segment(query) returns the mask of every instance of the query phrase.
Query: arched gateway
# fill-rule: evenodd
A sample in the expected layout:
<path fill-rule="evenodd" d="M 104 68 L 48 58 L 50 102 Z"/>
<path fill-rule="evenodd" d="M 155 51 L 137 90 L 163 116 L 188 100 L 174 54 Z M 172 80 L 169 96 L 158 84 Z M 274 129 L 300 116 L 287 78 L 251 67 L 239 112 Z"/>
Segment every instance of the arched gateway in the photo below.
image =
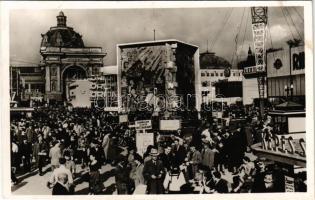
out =
<path fill-rule="evenodd" d="M 51 27 L 49 31 L 42 35 L 42 39 L 40 51 L 42 58 L 40 65 L 45 71 L 45 99 L 61 101 L 62 100 L 66 100 L 67 96 L 67 86 L 71 80 L 86 78 L 98 74 L 99 68 L 103 66 L 103 59 L 107 53 L 102 52 L 102 47 L 85 47 L 83 40 L 81 35 L 73 30 L 73 28 L 66 25 L 67 18 L 62 11 L 61 11 L 57 17 L 57 26 Z"/>

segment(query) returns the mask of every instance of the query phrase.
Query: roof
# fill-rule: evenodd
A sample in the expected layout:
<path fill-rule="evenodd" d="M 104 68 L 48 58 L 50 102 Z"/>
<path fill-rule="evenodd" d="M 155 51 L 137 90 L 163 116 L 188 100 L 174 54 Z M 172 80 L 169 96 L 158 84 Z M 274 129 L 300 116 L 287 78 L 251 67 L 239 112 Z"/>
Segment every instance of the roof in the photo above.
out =
<path fill-rule="evenodd" d="M 119 44 L 116 46 L 121 47 L 131 47 L 141 45 L 146 45 L 155 44 L 153 45 L 168 43 L 179 43 L 189 46 L 194 47 L 198 49 L 199 47 L 195 45 L 191 44 L 175 39 L 165 39 L 167 40 L 162 40 L 146 41 L 139 42 L 127 43 Z"/>
<path fill-rule="evenodd" d="M 200 69 L 225 69 L 232 66 L 231 65 L 231 64 L 225 59 L 221 57 L 217 56 L 216 56 L 214 52 L 207 52 L 209 51 L 200 54 Z"/>
<path fill-rule="evenodd" d="M 285 110 L 294 110 L 303 109 L 304 107 L 303 105 L 290 101 L 286 101 L 288 102 L 285 102 L 274 107 L 278 108 L 276 109 Z"/>
<path fill-rule="evenodd" d="M 82 37 L 79 33 L 75 32 L 72 27 L 68 27 L 66 24 L 66 17 L 62 11 L 61 11 L 57 17 L 57 26 L 52 27 L 45 33 L 47 34 L 42 34 L 42 39 L 41 46 L 44 47 L 58 47 L 77 48 L 81 48 L 85 47 L 83 42 Z"/>

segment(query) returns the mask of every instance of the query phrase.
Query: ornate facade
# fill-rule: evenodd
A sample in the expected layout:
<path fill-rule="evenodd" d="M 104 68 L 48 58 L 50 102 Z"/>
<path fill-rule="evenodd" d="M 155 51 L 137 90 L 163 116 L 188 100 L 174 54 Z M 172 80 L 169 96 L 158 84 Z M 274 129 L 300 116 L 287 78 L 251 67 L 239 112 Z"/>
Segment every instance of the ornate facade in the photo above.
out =
<path fill-rule="evenodd" d="M 86 78 L 99 73 L 99 68 L 103 66 L 103 59 L 107 54 L 103 52 L 101 47 L 87 47 L 85 46 L 81 35 L 74 31 L 72 27 L 68 27 L 66 23 L 67 19 L 62 10 L 57 17 L 57 26 L 51 27 L 49 31 L 42 35 L 42 39 L 40 51 L 42 58 L 40 62 L 40 67 L 44 69 L 45 73 L 45 99 L 63 100 L 67 98 L 68 88 L 72 80 Z"/>

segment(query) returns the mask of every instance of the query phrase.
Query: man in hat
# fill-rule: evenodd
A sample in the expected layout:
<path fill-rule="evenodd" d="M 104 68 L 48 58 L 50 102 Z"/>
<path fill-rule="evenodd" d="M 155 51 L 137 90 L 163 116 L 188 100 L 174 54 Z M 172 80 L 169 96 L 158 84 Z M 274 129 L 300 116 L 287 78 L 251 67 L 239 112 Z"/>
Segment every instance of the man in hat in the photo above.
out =
<path fill-rule="evenodd" d="M 165 175 L 165 170 L 162 161 L 158 160 L 158 152 L 156 147 L 155 147 L 151 149 L 150 155 L 152 159 L 146 162 L 144 166 L 143 173 L 143 175 L 145 179 L 147 182 L 147 193 L 150 194 L 163 194 L 164 192 L 164 190 L 163 183 Z"/>

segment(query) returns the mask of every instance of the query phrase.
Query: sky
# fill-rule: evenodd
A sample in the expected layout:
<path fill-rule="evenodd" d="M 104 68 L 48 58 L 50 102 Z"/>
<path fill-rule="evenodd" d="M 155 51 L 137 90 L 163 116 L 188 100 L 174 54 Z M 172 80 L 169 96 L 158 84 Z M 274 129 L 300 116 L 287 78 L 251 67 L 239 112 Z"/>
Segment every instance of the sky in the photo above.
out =
<path fill-rule="evenodd" d="M 246 57 L 249 46 L 253 49 L 253 40 L 252 36 L 250 8 L 236 7 L 238 8 L 195 8 L 133 9 L 82 9 L 62 10 L 67 17 L 67 25 L 74 28 L 74 30 L 82 35 L 85 46 L 98 47 L 102 47 L 107 54 L 104 60 L 104 65 L 116 65 L 116 44 L 153 40 L 154 36 L 153 31 L 155 29 L 156 40 L 171 39 L 175 39 L 199 46 L 200 52 L 211 51 L 231 62 L 233 61 L 233 65 Z M 40 55 L 39 51 L 41 40 L 41 35 L 47 32 L 51 26 L 56 26 L 57 22 L 56 17 L 60 10 L 11 10 L 10 15 L 10 60 L 11 64 L 20 64 L 31 65 L 38 64 L 40 60 Z M 286 41 L 295 37 L 304 39 L 304 32 L 303 7 L 268 7 L 268 23 L 266 47 L 269 48 L 273 47 L 276 48 L 287 46 Z"/>

